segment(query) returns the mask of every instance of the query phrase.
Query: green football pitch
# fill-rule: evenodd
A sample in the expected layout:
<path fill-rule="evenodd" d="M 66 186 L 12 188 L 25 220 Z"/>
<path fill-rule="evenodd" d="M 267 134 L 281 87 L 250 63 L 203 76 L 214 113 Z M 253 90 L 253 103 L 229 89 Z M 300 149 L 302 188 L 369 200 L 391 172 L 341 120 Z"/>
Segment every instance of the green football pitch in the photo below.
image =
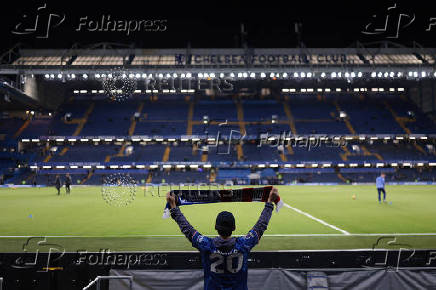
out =
<path fill-rule="evenodd" d="M 378 204 L 375 187 L 367 185 L 344 185 L 342 186 L 278 186 L 279 192 L 286 205 L 278 213 L 274 211 L 269 225 L 256 250 L 311 250 L 334 249 L 408 248 L 424 249 L 436 249 L 436 186 L 387 186 L 387 203 Z M 163 208 L 165 204 L 164 196 L 158 197 L 155 189 L 153 196 L 142 187 L 137 187 L 135 200 L 125 207 L 115 207 L 108 204 L 103 200 L 100 187 L 73 187 L 71 195 L 66 195 L 64 189 L 59 197 L 54 188 L 0 188 L 0 252 L 20 252 L 28 237 L 46 237 L 49 243 L 61 245 L 68 251 L 109 249 L 113 251 L 171 251 L 194 250 L 181 233 L 173 219 L 162 219 Z M 263 207 L 263 203 L 218 203 L 212 204 L 182 206 L 182 211 L 193 226 L 204 235 L 216 235 L 214 224 L 216 216 L 222 210 L 232 211 L 236 219 L 236 228 L 235 235 L 244 235 L 255 224 Z M 161 188 L 161 196 L 167 189 Z"/>

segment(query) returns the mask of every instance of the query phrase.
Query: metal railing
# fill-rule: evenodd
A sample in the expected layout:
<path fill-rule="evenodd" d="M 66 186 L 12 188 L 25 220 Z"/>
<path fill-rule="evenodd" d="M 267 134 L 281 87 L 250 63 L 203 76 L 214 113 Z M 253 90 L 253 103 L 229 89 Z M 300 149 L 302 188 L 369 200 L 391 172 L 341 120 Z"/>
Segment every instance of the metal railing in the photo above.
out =
<path fill-rule="evenodd" d="M 129 289 L 132 290 L 133 282 L 133 277 L 131 276 L 98 276 L 86 286 L 82 289 L 84 290 L 88 290 L 91 286 L 96 285 L 96 290 L 100 290 L 101 282 L 103 280 L 107 280 L 124 279 L 129 280 Z M 1 290 L 1 286 L 0 289 Z"/>

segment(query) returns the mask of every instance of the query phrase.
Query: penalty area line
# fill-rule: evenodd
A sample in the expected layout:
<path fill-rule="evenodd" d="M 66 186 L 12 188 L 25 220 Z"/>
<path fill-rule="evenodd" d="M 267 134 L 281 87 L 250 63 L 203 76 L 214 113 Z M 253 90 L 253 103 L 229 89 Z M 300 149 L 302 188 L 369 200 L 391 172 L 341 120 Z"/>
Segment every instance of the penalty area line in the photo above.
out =
<path fill-rule="evenodd" d="M 335 230 L 340 232 L 345 235 L 350 235 L 350 233 L 346 231 L 328 223 L 305 212 L 297 208 L 293 207 L 286 203 L 284 203 L 284 206 L 295 211 L 300 214 L 304 215 L 309 218 L 322 224 Z"/>

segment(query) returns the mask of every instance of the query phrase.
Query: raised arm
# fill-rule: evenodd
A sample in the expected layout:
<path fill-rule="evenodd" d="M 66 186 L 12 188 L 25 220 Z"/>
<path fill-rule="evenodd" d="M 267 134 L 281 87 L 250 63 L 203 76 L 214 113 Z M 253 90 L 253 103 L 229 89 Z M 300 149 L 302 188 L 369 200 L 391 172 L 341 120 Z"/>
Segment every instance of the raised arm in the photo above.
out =
<path fill-rule="evenodd" d="M 276 188 L 272 188 L 272 189 L 269 195 L 268 200 L 265 204 L 265 206 L 257 222 L 254 226 L 253 229 L 256 233 L 259 241 L 262 236 L 265 230 L 266 230 L 274 208 L 274 204 L 273 203 L 275 199 L 276 199 L 278 195 L 278 191 Z"/>
<path fill-rule="evenodd" d="M 191 243 L 193 238 L 193 237 L 196 232 L 197 232 L 187 220 L 183 214 L 180 210 L 176 205 L 175 197 L 168 192 L 167 195 L 167 201 L 170 205 L 170 210 L 171 216 L 176 222 L 179 226 L 182 232 Z"/>

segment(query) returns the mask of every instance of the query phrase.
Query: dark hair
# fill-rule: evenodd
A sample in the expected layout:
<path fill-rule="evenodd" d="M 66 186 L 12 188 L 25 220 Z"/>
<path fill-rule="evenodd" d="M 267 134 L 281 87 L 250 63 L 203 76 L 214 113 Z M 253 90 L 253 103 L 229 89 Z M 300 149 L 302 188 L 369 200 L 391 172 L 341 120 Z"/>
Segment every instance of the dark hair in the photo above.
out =
<path fill-rule="evenodd" d="M 232 232 L 233 231 L 229 231 L 217 230 L 219 235 L 222 237 L 227 237 L 231 236 Z"/>

